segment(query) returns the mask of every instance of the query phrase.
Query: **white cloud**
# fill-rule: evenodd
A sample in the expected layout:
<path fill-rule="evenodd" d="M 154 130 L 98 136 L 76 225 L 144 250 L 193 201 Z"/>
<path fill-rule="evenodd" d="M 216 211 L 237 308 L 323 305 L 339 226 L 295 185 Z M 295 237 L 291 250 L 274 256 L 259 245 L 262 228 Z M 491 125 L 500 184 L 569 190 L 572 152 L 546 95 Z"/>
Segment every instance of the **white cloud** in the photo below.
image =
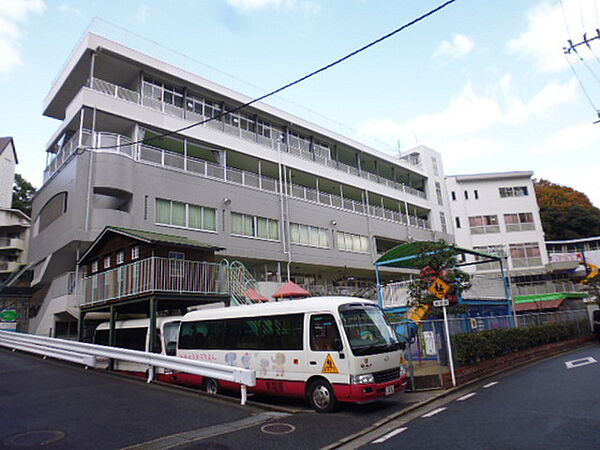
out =
<path fill-rule="evenodd" d="M 144 3 L 140 3 L 142 4 L 139 4 L 134 14 L 135 19 L 140 22 L 145 23 L 147 22 L 149 16 L 150 10 L 148 5 Z"/>
<path fill-rule="evenodd" d="M 72 14 L 79 17 L 83 17 L 83 15 L 80 10 L 75 7 L 74 7 L 68 3 L 64 3 L 59 6 L 59 11 L 66 13 Z"/>
<path fill-rule="evenodd" d="M 537 147 L 533 151 L 535 154 L 547 156 L 553 154 L 561 155 L 562 154 L 567 154 L 580 160 L 584 160 L 587 158 L 582 154 L 594 148 L 593 152 L 597 154 L 597 145 L 600 141 L 600 130 L 595 123 L 584 123 L 568 126 L 558 131 L 545 140 Z"/>
<path fill-rule="evenodd" d="M 458 59 L 462 58 L 469 54 L 474 48 L 474 42 L 466 36 L 461 34 L 455 34 L 451 41 L 443 40 L 435 51 L 433 55 L 434 58 L 439 57 L 444 57 L 446 56 Z"/>
<path fill-rule="evenodd" d="M 527 19 L 528 25 L 526 31 L 516 38 L 508 41 L 508 50 L 524 58 L 531 58 L 538 69 L 543 72 L 557 72 L 567 68 L 568 64 L 562 49 L 568 45 L 567 39 L 571 38 L 576 42 L 583 40 L 584 32 L 591 36 L 595 35 L 597 8 L 596 2 L 576 0 L 564 0 L 560 3 L 556 2 L 550 3 L 546 1 L 537 5 L 529 11 Z M 580 47 L 582 52 L 590 52 L 584 47 Z M 591 56 L 587 53 L 584 57 Z M 600 46 L 596 49 L 600 50 Z"/>
<path fill-rule="evenodd" d="M 46 6 L 43 0 L 9 0 L 2 2 L 0 9 L 0 56 L 0 75 L 5 75 L 11 72 L 14 68 L 23 64 L 21 56 L 20 45 L 20 39 L 22 35 L 20 28 L 27 19 L 30 14 L 40 14 L 44 11 Z"/>
<path fill-rule="evenodd" d="M 228 4 L 241 12 L 248 12 L 271 7 L 279 9 L 281 8 L 289 10 L 296 9 L 301 11 L 306 15 L 314 15 L 321 11 L 321 4 L 315 1 L 309 0 L 226 0 Z"/>
<path fill-rule="evenodd" d="M 522 124 L 533 118 L 546 118 L 557 112 L 557 107 L 575 100 L 578 94 L 576 80 L 571 80 L 563 84 L 551 80 L 529 99 L 523 99 L 514 92 L 511 75 L 505 75 L 487 89 L 487 93 L 483 94 L 476 92 L 471 82 L 467 82 L 461 91 L 449 101 L 447 107 L 438 112 L 419 115 L 403 123 L 397 122 L 389 118 L 367 120 L 358 126 L 361 135 L 376 137 L 384 142 L 393 143 L 399 139 L 403 142 L 413 142 L 416 135 L 419 141 L 436 140 L 461 140 L 497 125 L 513 125 Z"/>

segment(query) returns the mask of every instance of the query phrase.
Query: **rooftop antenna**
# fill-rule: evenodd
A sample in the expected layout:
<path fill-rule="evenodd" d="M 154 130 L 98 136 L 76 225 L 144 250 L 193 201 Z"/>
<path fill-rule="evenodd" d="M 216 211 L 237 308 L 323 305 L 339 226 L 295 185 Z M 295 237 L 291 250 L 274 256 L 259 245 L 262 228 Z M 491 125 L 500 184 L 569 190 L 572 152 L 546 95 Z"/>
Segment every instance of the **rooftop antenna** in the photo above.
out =
<path fill-rule="evenodd" d="M 399 138 L 397 141 L 397 145 L 398 157 L 401 158 L 401 143 Z"/>

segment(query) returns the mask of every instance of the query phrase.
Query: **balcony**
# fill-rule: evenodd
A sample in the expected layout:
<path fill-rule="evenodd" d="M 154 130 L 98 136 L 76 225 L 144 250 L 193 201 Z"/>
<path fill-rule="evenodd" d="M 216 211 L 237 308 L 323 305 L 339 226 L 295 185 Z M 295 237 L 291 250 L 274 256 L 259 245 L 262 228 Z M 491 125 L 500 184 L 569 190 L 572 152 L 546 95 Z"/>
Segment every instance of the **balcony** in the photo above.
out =
<path fill-rule="evenodd" d="M 279 183 L 277 179 L 230 167 L 226 167 L 204 160 L 143 144 L 132 144 L 132 140 L 128 137 L 112 133 L 102 132 L 93 133 L 88 130 L 83 130 L 82 137 L 85 142 L 94 142 L 98 152 L 118 153 L 138 162 L 181 171 L 205 178 L 218 180 L 272 193 L 279 193 Z M 288 196 L 294 198 L 352 212 L 398 223 L 421 229 L 431 229 L 429 220 L 414 216 L 407 216 L 402 212 L 377 206 L 367 205 L 361 202 L 318 190 L 294 184 L 288 184 Z M 57 159 L 64 163 L 68 158 L 67 154 L 73 153 L 79 139 L 79 132 L 58 151 L 57 155 L 47 168 L 45 172 L 45 178 L 49 179 L 55 171 L 59 170 L 62 164 L 54 164 Z"/>
<path fill-rule="evenodd" d="M 82 284 L 82 290 L 81 307 L 153 293 L 188 294 L 215 296 L 229 296 L 229 269 L 226 265 L 215 263 L 181 260 L 156 257 L 151 257 L 126 265 L 85 277 Z"/>
<path fill-rule="evenodd" d="M 0 250 L 18 250 L 23 251 L 25 247 L 25 241 L 22 239 L 16 238 L 0 237 Z"/>
<path fill-rule="evenodd" d="M 87 82 L 91 89 L 116 98 L 141 105 L 171 116 L 192 122 L 199 122 L 206 121 L 202 126 L 248 141 L 276 150 L 280 150 L 302 159 L 313 161 L 318 164 L 322 165 L 401 191 L 422 199 L 427 199 L 426 193 L 414 188 L 380 176 L 334 160 L 310 151 L 306 146 L 287 144 L 283 144 L 277 133 L 271 133 L 271 137 L 266 137 L 234 125 L 228 124 L 222 121 L 212 120 L 208 122 L 209 118 L 189 110 L 149 97 L 141 95 L 137 92 L 98 78 L 93 78 Z M 413 158 L 405 158 L 401 160 L 417 169 L 422 167 L 419 161 Z"/>
<path fill-rule="evenodd" d="M 16 261 L 0 261 L 0 273 L 11 273 L 17 270 L 23 263 Z"/>

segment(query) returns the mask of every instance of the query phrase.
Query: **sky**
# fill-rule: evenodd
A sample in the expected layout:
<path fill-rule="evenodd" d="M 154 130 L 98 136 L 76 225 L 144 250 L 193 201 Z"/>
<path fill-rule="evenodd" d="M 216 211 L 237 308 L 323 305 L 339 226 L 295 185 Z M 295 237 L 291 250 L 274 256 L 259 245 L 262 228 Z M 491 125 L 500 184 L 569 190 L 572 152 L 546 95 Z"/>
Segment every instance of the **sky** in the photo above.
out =
<path fill-rule="evenodd" d="M 531 170 L 535 176 L 582 191 L 600 207 L 600 123 L 596 124 L 600 102 L 600 38 L 577 48 L 579 56 L 562 52 L 570 38 L 574 44 L 595 36 L 600 25 L 600 0 L 457 0 L 443 10 L 335 67 L 281 93 L 272 103 L 293 113 L 394 154 L 422 144 L 441 152 L 446 175 Z M 0 136 L 13 136 L 19 159 L 17 171 L 37 187 L 41 187 L 48 141 L 61 122 L 41 115 L 43 102 L 61 68 L 87 28 L 134 46 L 151 47 L 155 55 L 253 97 L 280 87 L 372 41 L 440 5 L 444 0 L 91 0 L 0 0 Z"/>

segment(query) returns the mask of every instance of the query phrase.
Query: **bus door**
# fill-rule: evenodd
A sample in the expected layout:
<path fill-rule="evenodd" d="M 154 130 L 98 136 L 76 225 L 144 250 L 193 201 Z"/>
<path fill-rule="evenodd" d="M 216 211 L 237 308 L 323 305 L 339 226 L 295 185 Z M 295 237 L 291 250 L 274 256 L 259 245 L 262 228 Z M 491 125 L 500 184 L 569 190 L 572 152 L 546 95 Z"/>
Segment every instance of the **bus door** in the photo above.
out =
<path fill-rule="evenodd" d="M 308 364 L 308 369 L 311 375 L 320 374 L 332 384 L 340 383 L 349 384 L 349 367 L 348 360 L 351 350 L 348 348 L 344 348 L 339 329 L 334 316 L 328 313 L 317 313 L 309 315 L 309 343 L 307 356 Z"/>

